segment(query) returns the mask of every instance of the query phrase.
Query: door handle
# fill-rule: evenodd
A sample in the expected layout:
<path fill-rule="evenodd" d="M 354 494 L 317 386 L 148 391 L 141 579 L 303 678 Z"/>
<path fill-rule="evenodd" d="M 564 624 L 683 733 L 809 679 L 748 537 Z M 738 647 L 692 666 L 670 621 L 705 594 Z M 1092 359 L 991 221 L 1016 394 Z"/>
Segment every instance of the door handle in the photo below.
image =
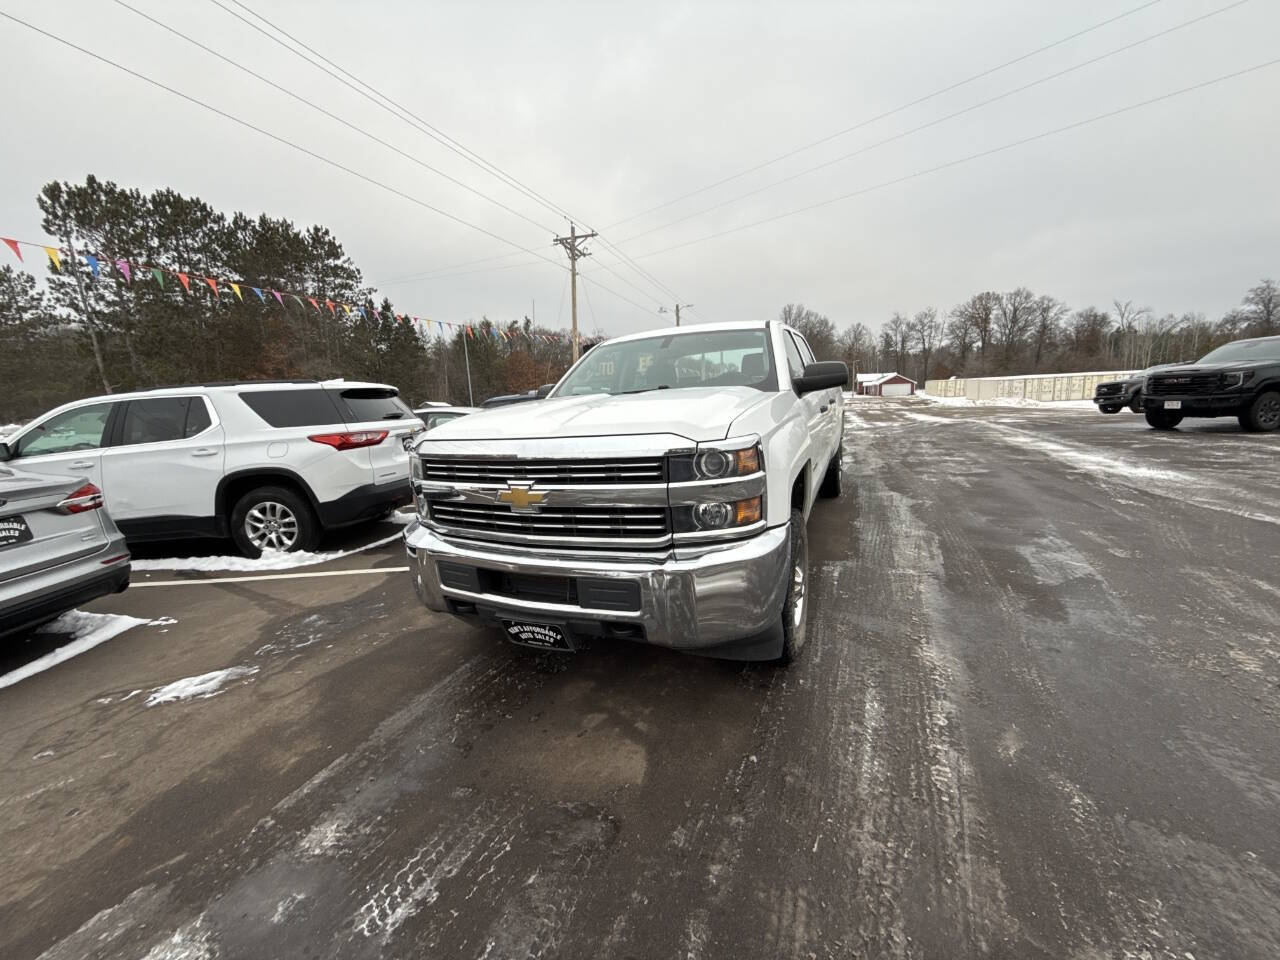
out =
<path fill-rule="evenodd" d="M 94 465 L 93 461 L 85 460 L 68 463 L 68 467 L 74 469 L 91 469 Z"/>
<path fill-rule="evenodd" d="M 191 452 L 191 456 L 196 457 L 204 457 L 217 455 L 218 451 L 216 448 L 199 448 Z"/>

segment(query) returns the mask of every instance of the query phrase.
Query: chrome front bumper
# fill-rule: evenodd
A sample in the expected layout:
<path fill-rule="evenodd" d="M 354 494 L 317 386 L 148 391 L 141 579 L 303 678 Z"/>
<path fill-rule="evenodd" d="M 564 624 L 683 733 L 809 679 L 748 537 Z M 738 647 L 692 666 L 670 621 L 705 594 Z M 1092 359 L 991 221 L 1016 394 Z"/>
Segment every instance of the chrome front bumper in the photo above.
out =
<path fill-rule="evenodd" d="M 750 539 L 698 550 L 679 549 L 653 559 L 612 559 L 579 554 L 562 557 L 445 539 L 416 521 L 404 532 L 416 593 L 430 610 L 495 619 L 564 622 L 580 633 L 595 624 L 643 627 L 643 642 L 688 652 L 762 660 L 781 653 L 780 613 L 789 577 L 788 527 L 767 529 Z M 597 609 L 573 604 L 542 602 L 495 593 L 477 593 L 442 585 L 438 565 L 441 560 L 500 573 L 634 582 L 639 585 L 639 604 L 636 610 Z"/>

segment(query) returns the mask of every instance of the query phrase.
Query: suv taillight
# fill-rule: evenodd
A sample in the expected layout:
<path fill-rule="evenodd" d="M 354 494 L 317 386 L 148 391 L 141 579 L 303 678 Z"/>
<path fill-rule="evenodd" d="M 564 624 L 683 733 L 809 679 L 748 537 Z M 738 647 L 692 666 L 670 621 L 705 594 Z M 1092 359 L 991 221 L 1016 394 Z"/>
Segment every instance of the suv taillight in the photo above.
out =
<path fill-rule="evenodd" d="M 101 508 L 104 504 L 102 492 L 97 486 L 91 483 L 87 483 L 71 493 L 58 504 L 57 508 L 66 514 L 76 514 Z"/>
<path fill-rule="evenodd" d="M 310 435 L 309 440 L 330 446 L 337 450 L 347 450 L 378 445 L 388 436 L 389 431 L 371 431 Z"/>

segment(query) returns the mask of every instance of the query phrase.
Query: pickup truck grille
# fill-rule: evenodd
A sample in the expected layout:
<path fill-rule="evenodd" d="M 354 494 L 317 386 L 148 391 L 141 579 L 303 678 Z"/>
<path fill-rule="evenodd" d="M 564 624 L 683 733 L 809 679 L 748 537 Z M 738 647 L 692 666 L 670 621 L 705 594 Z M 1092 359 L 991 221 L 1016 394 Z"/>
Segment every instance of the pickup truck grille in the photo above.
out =
<path fill-rule="evenodd" d="M 1096 385 L 1096 396 L 1108 396 L 1121 394 L 1124 387 L 1124 382 L 1107 382 Z"/>
<path fill-rule="evenodd" d="M 452 483 L 505 484 L 511 481 L 534 481 L 556 485 L 623 484 L 663 483 L 665 479 L 664 459 L 660 457 L 648 458 L 582 459 L 573 460 L 549 459 L 447 458 L 423 457 L 423 480 Z"/>
<path fill-rule="evenodd" d="M 438 526 L 461 535 L 478 535 L 485 539 L 513 542 L 545 541 L 553 543 L 578 542 L 585 540 L 603 541 L 607 545 L 649 545 L 665 540 L 670 534 L 669 510 L 661 507 L 590 507 L 576 506 L 542 510 L 537 513 L 515 513 L 509 505 L 469 503 L 433 499 L 429 504 L 430 518 Z"/>
<path fill-rule="evenodd" d="M 1148 379 L 1146 389 L 1147 394 L 1155 396 L 1170 395 L 1181 396 L 1208 395 L 1217 392 L 1220 388 L 1220 380 L 1217 374 L 1154 376 Z"/>

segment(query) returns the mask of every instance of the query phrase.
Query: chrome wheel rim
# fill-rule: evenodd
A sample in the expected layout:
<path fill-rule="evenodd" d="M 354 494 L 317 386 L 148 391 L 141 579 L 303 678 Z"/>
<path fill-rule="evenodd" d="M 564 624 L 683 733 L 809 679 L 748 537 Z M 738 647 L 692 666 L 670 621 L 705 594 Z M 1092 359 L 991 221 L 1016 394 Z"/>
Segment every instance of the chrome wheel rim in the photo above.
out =
<path fill-rule="evenodd" d="M 792 596 L 793 600 L 792 617 L 793 633 L 798 641 L 802 641 L 804 632 L 807 609 L 807 545 L 802 542 L 795 552 L 792 565 Z"/>
<path fill-rule="evenodd" d="M 296 515 L 286 505 L 273 501 L 266 501 L 256 505 L 247 513 L 244 523 L 244 531 L 251 544 L 261 550 L 289 551 L 297 544 L 299 533 L 299 525 Z"/>

